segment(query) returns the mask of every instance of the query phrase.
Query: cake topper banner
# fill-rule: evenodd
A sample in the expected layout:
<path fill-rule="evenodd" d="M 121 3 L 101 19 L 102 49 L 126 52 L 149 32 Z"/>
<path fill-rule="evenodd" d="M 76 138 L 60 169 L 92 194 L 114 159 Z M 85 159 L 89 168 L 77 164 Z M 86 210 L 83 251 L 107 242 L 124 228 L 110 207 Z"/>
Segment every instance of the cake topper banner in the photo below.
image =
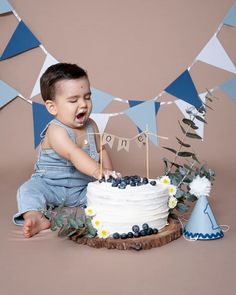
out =
<path fill-rule="evenodd" d="M 125 151 L 129 152 L 130 147 L 130 143 L 131 141 L 135 141 L 138 147 L 140 148 L 145 146 L 147 136 L 155 136 L 164 139 L 168 140 L 168 137 L 159 136 L 150 132 L 148 131 L 150 130 L 144 130 L 146 131 L 142 132 L 131 138 L 122 137 L 118 136 L 108 133 L 103 133 L 102 137 L 102 141 L 103 145 L 108 144 L 111 149 L 113 148 L 113 145 L 116 138 L 118 140 L 117 151 L 125 150 Z"/>

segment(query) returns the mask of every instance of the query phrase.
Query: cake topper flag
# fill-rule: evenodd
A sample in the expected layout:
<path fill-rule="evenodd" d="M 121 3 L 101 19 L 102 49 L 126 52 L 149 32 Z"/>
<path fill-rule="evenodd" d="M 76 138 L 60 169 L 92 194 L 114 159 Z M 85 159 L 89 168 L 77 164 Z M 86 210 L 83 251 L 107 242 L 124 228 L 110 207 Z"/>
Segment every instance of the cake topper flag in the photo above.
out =
<path fill-rule="evenodd" d="M 236 27 L 236 2 L 235 2 L 232 7 L 228 12 L 224 18 L 223 20 L 223 24 L 224 24 Z"/>
<path fill-rule="evenodd" d="M 185 226 L 183 234 L 186 238 L 191 239 L 208 240 L 221 238 L 225 235 L 224 234 L 220 227 L 217 223 L 212 211 L 209 203 L 206 196 L 200 196 L 198 199 L 196 204 L 193 210 L 186 226 Z"/>
<path fill-rule="evenodd" d="M 41 68 L 40 72 L 36 81 L 30 97 L 32 98 L 40 93 L 40 79 L 42 75 L 47 69 L 50 66 L 58 63 L 58 62 L 52 55 L 48 54 L 47 55 L 43 64 Z"/>
<path fill-rule="evenodd" d="M 177 97 L 182 100 L 183 100 L 192 105 L 199 108 L 203 107 L 203 106 L 202 102 L 198 95 L 197 91 L 190 75 L 188 70 L 185 70 L 182 74 L 165 89 L 165 91 L 172 95 Z"/>
<path fill-rule="evenodd" d="M 95 113 L 99 113 L 103 111 L 106 107 L 114 98 L 115 97 L 111 95 L 102 91 L 92 87 L 91 89 L 92 95 L 93 108 L 92 112 Z"/>
<path fill-rule="evenodd" d="M 39 46 L 41 44 L 40 43 L 28 28 L 24 23 L 23 21 L 20 21 L 16 29 L 6 47 L 0 59 L 0 60 L 4 60 L 8 58 L 16 55 L 21 53 Z"/>
<path fill-rule="evenodd" d="M 2 107 L 15 98 L 20 93 L 13 88 L 1 80 L 0 81 L 0 108 Z"/>
<path fill-rule="evenodd" d="M 146 131 L 146 127 L 148 126 L 148 131 L 151 133 L 149 137 L 152 142 L 157 145 L 158 141 L 157 136 L 151 135 L 153 134 L 157 135 L 156 119 L 156 115 L 159 109 L 160 105 L 160 103 L 152 100 L 148 100 L 146 101 L 138 104 L 128 109 L 124 110 L 124 114 L 126 114 L 137 126 L 141 131 Z"/>
<path fill-rule="evenodd" d="M 220 85 L 218 86 L 228 95 L 236 102 L 236 77 L 233 78 L 229 80 L 228 80 Z"/>
<path fill-rule="evenodd" d="M 225 70 L 234 73 L 236 73 L 236 68 L 235 66 L 227 54 L 225 50 L 221 44 L 216 36 L 213 36 L 210 40 L 197 57 L 196 60 L 198 60 L 202 61 L 211 65 Z"/>
<path fill-rule="evenodd" d="M 11 12 L 13 10 L 11 6 L 7 0 L 0 0 L 0 14 Z"/>
<path fill-rule="evenodd" d="M 33 102 L 32 105 L 33 116 L 34 132 L 34 145 L 36 149 L 41 140 L 41 136 L 40 135 L 43 130 L 46 126 L 53 118 L 53 116 L 49 113 L 44 105 L 39 103 Z"/>

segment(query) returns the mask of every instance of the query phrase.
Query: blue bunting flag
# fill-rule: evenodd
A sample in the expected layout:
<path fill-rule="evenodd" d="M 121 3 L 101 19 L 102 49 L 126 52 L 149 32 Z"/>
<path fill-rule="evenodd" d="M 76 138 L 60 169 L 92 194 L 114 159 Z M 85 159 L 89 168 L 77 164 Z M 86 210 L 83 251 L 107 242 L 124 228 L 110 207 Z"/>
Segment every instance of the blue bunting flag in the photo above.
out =
<path fill-rule="evenodd" d="M 186 70 L 174 81 L 164 90 L 174 96 L 178 97 L 179 99 L 183 100 L 192 105 L 196 107 L 204 109 L 203 104 L 201 100 L 198 95 L 198 93 L 193 82 L 188 70 Z"/>
<path fill-rule="evenodd" d="M 41 44 L 24 23 L 25 22 L 21 21 L 20 22 L 17 27 L 6 47 L 0 59 L 0 60 L 4 60 L 8 58 L 24 52 L 39 46 Z"/>

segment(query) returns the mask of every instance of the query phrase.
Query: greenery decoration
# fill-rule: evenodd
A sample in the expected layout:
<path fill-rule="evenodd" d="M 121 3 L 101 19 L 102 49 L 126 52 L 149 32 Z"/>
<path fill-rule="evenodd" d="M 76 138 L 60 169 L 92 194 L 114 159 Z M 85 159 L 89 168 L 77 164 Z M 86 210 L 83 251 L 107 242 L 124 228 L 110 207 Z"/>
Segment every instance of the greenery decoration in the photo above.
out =
<path fill-rule="evenodd" d="M 176 209 L 181 212 L 186 212 L 189 208 L 187 201 L 191 201 L 193 202 L 197 200 L 196 196 L 190 193 L 189 185 L 193 180 L 196 176 L 205 177 L 213 184 L 215 177 L 215 172 L 211 169 L 207 168 L 206 164 L 202 164 L 197 154 L 193 150 L 190 143 L 185 141 L 188 139 L 192 140 L 201 140 L 202 138 L 193 131 L 198 129 L 198 126 L 195 124 L 196 120 L 200 121 L 206 124 L 205 115 L 208 109 L 214 110 L 209 106 L 209 103 L 213 102 L 213 99 L 218 97 L 213 96 L 211 92 L 207 88 L 207 93 L 205 97 L 206 101 L 201 108 L 193 107 L 188 108 L 186 111 L 189 115 L 189 119 L 185 118 L 180 122 L 178 122 L 181 130 L 183 134 L 183 138 L 176 138 L 178 144 L 178 148 L 176 149 L 168 147 L 162 147 L 175 155 L 172 161 L 167 158 L 163 158 L 165 175 L 171 179 L 171 183 L 177 187 L 177 190 L 175 196 L 178 201 Z M 170 209 L 170 215 L 173 217 L 177 217 L 173 212 L 174 209 Z"/>
<path fill-rule="evenodd" d="M 49 209 L 43 211 L 42 214 L 48 218 L 51 223 L 51 231 L 55 231 L 59 229 L 58 235 L 61 237 L 67 236 L 70 237 L 75 236 L 78 238 L 84 236 L 91 238 L 97 236 L 97 231 L 92 225 L 92 217 L 86 215 L 83 211 L 76 208 L 75 212 L 71 212 L 65 207 L 64 202 L 54 209 L 53 210 L 51 206 Z"/>

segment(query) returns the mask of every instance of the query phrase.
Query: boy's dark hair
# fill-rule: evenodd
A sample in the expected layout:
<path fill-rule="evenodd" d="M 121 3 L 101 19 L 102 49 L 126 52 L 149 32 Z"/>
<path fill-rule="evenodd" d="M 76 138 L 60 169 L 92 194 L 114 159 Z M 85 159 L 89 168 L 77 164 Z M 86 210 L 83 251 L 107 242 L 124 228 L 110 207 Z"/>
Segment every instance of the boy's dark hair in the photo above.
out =
<path fill-rule="evenodd" d="M 75 64 L 65 63 L 59 63 L 49 67 L 40 78 L 40 84 L 41 94 L 44 101 L 49 100 L 54 100 L 55 98 L 55 83 L 61 80 L 72 79 L 76 79 L 84 77 L 88 78 L 86 71 Z"/>

